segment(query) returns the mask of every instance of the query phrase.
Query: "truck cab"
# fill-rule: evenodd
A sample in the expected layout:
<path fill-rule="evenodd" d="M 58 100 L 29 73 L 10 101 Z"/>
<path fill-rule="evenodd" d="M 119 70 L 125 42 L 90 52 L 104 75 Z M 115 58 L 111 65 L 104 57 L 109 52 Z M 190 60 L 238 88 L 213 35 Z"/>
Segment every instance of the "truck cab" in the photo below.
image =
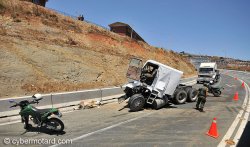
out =
<path fill-rule="evenodd" d="M 202 63 L 200 64 L 198 76 L 197 81 L 198 85 L 200 83 L 210 83 L 208 82 L 212 81 L 216 80 L 216 76 L 218 71 L 217 68 L 217 64 L 215 63 L 210 62 L 212 63 Z"/>
<path fill-rule="evenodd" d="M 175 100 L 176 103 L 180 104 L 185 103 L 187 99 L 191 101 L 196 101 L 196 95 L 197 91 L 190 86 L 187 86 L 180 84 L 180 80 L 183 74 L 183 72 L 163 64 L 153 60 L 148 60 L 144 65 L 140 59 L 132 58 L 130 62 L 126 76 L 127 76 L 129 83 L 122 86 L 123 91 L 125 92 L 124 99 L 129 99 L 128 104 L 131 111 L 137 111 L 143 108 L 145 104 L 153 105 L 154 108 L 157 109 L 167 104 L 171 100 Z"/>

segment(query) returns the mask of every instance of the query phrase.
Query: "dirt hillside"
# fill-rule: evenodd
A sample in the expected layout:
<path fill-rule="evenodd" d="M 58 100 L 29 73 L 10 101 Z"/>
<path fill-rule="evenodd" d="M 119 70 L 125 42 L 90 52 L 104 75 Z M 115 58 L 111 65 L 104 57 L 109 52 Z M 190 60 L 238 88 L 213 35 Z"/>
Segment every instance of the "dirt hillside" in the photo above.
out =
<path fill-rule="evenodd" d="M 195 75 L 195 70 L 193 66 L 183 58 L 172 51 L 168 51 L 158 48 L 153 47 L 145 43 L 132 40 L 128 37 L 123 37 L 102 28 L 89 23 L 79 21 L 62 15 L 55 12 L 28 2 L 13 0 L 0 0 L 0 97 L 4 97 L 28 95 L 38 92 L 43 93 L 67 91 L 114 86 L 120 85 L 125 83 L 126 79 L 125 75 L 130 57 L 142 58 L 142 60 L 153 59 L 183 71 L 185 77 Z"/>

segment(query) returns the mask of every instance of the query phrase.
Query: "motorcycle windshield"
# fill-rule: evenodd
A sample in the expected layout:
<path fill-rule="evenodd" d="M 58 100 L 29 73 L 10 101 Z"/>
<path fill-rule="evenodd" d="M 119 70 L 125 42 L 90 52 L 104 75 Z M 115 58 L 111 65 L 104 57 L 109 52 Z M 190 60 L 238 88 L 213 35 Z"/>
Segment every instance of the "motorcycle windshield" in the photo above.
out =
<path fill-rule="evenodd" d="M 130 61 L 130 62 L 127 72 L 126 77 L 129 79 L 135 80 L 139 81 L 140 79 L 141 72 L 142 66 L 142 60 L 134 58 L 133 57 Z"/>

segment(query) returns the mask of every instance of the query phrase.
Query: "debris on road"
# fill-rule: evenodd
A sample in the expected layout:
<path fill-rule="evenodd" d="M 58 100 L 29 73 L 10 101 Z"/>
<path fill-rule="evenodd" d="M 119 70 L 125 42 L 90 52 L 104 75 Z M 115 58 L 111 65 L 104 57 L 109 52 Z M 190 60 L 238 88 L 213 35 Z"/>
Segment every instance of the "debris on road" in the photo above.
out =
<path fill-rule="evenodd" d="M 86 101 L 81 101 L 78 105 L 77 109 L 74 110 L 86 109 L 89 109 L 97 107 L 101 104 L 99 101 L 89 100 L 84 100 Z"/>
<path fill-rule="evenodd" d="M 232 139 L 228 139 L 224 141 L 228 144 L 226 145 L 235 145 L 235 143 Z"/>

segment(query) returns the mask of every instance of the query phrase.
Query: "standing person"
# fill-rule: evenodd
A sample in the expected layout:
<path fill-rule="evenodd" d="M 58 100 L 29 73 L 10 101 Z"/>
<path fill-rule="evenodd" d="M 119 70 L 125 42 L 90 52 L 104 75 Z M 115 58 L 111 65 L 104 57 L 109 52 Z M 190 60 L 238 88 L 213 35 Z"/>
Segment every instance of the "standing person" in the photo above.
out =
<path fill-rule="evenodd" d="M 83 21 L 84 21 L 84 16 L 83 15 L 79 15 L 77 18 L 78 20 Z"/>
<path fill-rule="evenodd" d="M 147 69 L 144 74 L 146 78 L 146 79 L 145 83 L 149 85 L 151 85 L 152 84 L 157 73 L 157 68 L 149 65 L 147 68 Z"/>
<path fill-rule="evenodd" d="M 200 112 L 204 112 L 204 106 L 206 102 L 207 92 L 208 94 L 208 89 L 205 87 L 201 87 L 203 88 L 199 88 L 198 93 L 199 91 L 198 95 L 198 99 L 196 105 L 196 109 L 200 111 Z"/>

